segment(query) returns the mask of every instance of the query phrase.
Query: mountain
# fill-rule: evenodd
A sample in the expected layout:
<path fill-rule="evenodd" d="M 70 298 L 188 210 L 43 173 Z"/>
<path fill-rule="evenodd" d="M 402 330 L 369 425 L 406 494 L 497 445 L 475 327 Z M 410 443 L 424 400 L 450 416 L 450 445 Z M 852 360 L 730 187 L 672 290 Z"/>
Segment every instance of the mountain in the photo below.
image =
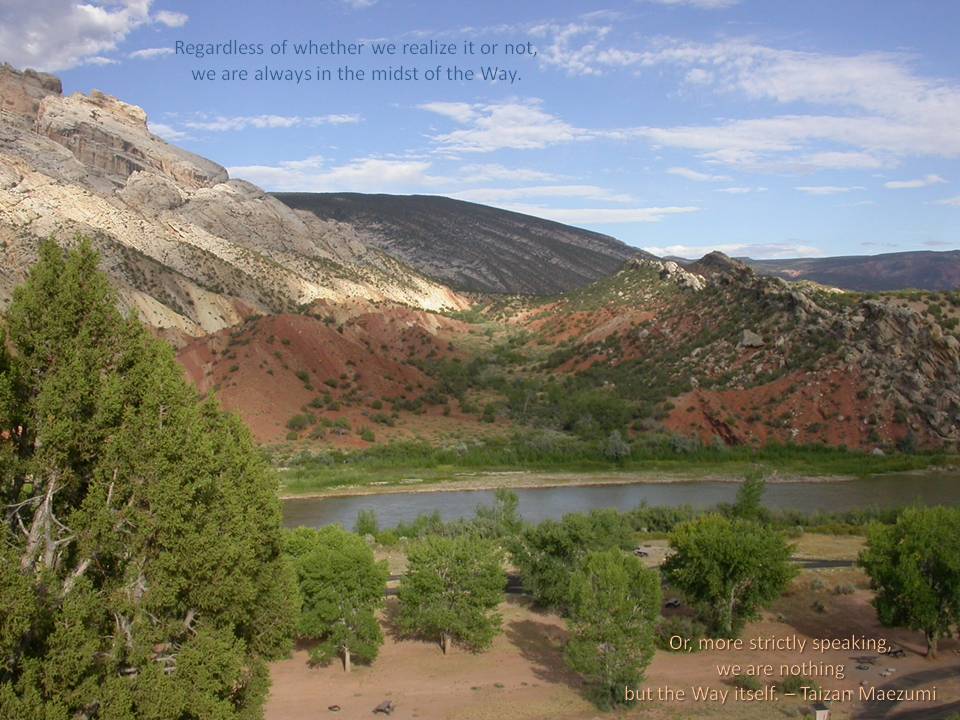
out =
<path fill-rule="evenodd" d="M 230 179 L 222 167 L 151 135 L 143 110 L 97 92 L 64 97 L 56 77 L 1 66 L 0 88 L 0 310 L 28 270 L 44 237 L 69 245 L 79 233 L 93 239 L 123 302 L 178 347 L 178 359 L 195 385 L 241 415 L 261 441 L 350 448 L 401 439 L 433 441 L 460 448 L 486 434 L 517 433 L 529 441 L 532 456 L 571 434 L 604 443 L 616 429 L 640 440 L 693 450 L 703 444 L 758 445 L 772 441 L 838 445 L 864 449 L 900 447 L 957 448 L 960 437 L 960 291 L 862 294 L 835 289 L 836 282 L 793 282 L 769 276 L 718 252 L 684 265 L 640 255 L 608 238 L 533 218 L 442 198 L 341 195 L 274 198 L 249 183 Z M 511 291 L 469 298 L 435 279 L 446 276 L 466 287 Z"/>
<path fill-rule="evenodd" d="M 345 223 L 352 226 L 365 243 L 378 248 L 457 290 L 488 293 L 551 295 L 575 289 L 617 271 L 624 261 L 642 252 L 609 236 L 514 212 L 438 196 L 406 196 L 347 193 L 273 193 L 277 198 L 292 208 L 311 212 L 323 221 Z"/>
<path fill-rule="evenodd" d="M 0 73 L 0 309 L 35 258 L 39 242 L 48 236 L 69 245 L 79 233 L 92 238 L 126 305 L 137 309 L 144 319 L 178 343 L 231 326 L 251 315 L 289 312 L 318 299 L 388 301 L 431 310 L 466 308 L 466 299 L 366 243 L 350 225 L 293 210 L 248 182 L 230 179 L 224 167 L 167 143 L 149 133 L 144 111 L 100 92 L 63 97 L 60 81 L 52 76 L 2 65 Z"/>
<path fill-rule="evenodd" d="M 601 434 L 614 417 L 626 420 L 636 435 L 669 439 L 676 447 L 694 449 L 702 444 L 761 445 L 769 442 L 840 445 L 868 450 L 879 446 L 956 447 L 960 439 L 960 293 L 859 296 L 808 283 L 796 284 L 762 275 L 720 253 L 712 253 L 686 269 L 674 262 L 635 258 L 611 276 L 556 298 L 492 296 L 466 313 L 440 315 L 381 305 L 315 303 L 305 316 L 259 318 L 195 341 L 181 351 L 181 360 L 200 389 L 217 391 L 224 404 L 242 415 L 264 442 L 294 438 L 327 446 L 356 447 L 398 439 L 428 439 L 448 443 L 521 426 L 536 434 L 530 442 L 549 446 L 560 433 Z M 376 439 L 362 439 L 368 429 Z"/>
<path fill-rule="evenodd" d="M 869 292 L 912 289 L 925 290 L 952 290 L 960 288 L 960 249 L 939 252 L 921 251 L 881 254 L 869 256 L 853 256 L 776 260 L 755 260 L 743 257 L 744 262 L 763 274 L 794 280 L 811 280 L 825 285 L 851 290 Z"/>

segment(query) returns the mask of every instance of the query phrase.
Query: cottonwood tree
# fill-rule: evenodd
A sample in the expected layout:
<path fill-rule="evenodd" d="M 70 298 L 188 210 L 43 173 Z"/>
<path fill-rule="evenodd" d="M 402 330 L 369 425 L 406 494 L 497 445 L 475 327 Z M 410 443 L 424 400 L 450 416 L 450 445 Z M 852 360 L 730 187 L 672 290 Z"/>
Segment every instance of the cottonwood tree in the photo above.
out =
<path fill-rule="evenodd" d="M 353 659 L 369 664 L 375 659 L 383 642 L 383 635 L 375 613 L 383 604 L 388 573 L 386 561 L 377 562 L 370 547 L 357 535 L 346 531 L 338 526 L 329 526 L 319 530 L 300 528 L 288 534 L 284 547 L 294 560 L 302 601 L 299 629 L 300 637 L 320 641 L 311 652 L 312 662 L 325 663 L 338 654 L 342 658 L 344 671 L 351 672 Z"/>
<path fill-rule="evenodd" d="M 626 517 L 613 510 L 600 510 L 587 513 L 567 514 L 561 521 L 545 520 L 536 526 L 525 528 L 511 545 L 511 554 L 522 575 L 524 586 L 533 596 L 537 603 L 543 607 L 564 611 L 569 603 L 569 586 L 571 574 L 586 554 L 593 550 L 626 549 L 632 545 L 633 531 Z"/>
<path fill-rule="evenodd" d="M 759 608 L 779 597 L 797 572 L 790 562 L 791 548 L 780 533 L 751 521 L 708 515 L 679 525 L 670 537 L 670 546 L 673 552 L 662 568 L 668 582 L 683 592 L 700 611 L 701 616 L 712 633 L 728 637 L 736 635 L 746 622 L 754 618 Z"/>
<path fill-rule="evenodd" d="M 501 630 L 501 617 L 495 610 L 504 597 L 506 577 L 503 567 L 503 552 L 493 542 L 467 535 L 453 538 L 430 536 L 411 547 L 408 556 L 408 567 L 399 589 L 399 625 L 407 633 L 437 639 L 446 655 L 454 641 L 475 652 L 486 649 Z"/>
<path fill-rule="evenodd" d="M 882 623 L 889 626 L 904 626 L 924 633 L 929 658 L 936 658 L 939 638 L 950 636 L 951 628 L 960 624 L 960 509 L 942 507 L 905 509 L 899 516 L 896 523 L 890 526 L 874 525 L 869 532 L 866 546 L 859 556 L 859 563 L 871 578 L 871 586 L 876 592 L 873 602 Z"/>
<path fill-rule="evenodd" d="M 0 346 L 0 500 L 3 510 L 0 544 L 0 718 L 259 718 L 267 684 L 266 660 L 288 650 L 296 613 L 296 587 L 281 555 L 281 518 L 275 479 L 239 421 L 221 412 L 213 401 L 201 402 L 176 363 L 170 346 L 151 337 L 135 318 L 125 318 L 88 242 L 67 254 L 48 241 L 24 285 L 16 290 L 6 317 L 8 337 Z"/>
<path fill-rule="evenodd" d="M 661 593 L 659 574 L 654 570 L 648 569 L 636 558 L 613 549 L 588 553 L 572 577 L 570 585 L 569 627 L 570 637 L 565 653 L 568 665 L 586 679 L 592 699 L 603 709 L 625 701 L 624 687 L 635 687 L 642 681 L 644 671 L 655 653 L 654 629 L 660 614 Z"/>

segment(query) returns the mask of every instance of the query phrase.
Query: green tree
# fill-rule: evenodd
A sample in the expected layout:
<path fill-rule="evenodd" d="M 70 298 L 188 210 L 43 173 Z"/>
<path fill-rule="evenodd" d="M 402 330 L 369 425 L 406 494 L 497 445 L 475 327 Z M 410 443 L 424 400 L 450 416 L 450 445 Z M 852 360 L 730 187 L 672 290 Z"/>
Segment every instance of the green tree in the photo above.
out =
<path fill-rule="evenodd" d="M 697 608 L 712 633 L 730 637 L 738 633 L 745 623 L 755 617 L 758 609 L 781 595 L 797 572 L 790 562 L 791 548 L 780 533 L 751 521 L 708 515 L 679 525 L 671 535 L 670 544 L 673 553 L 662 566 L 667 582 L 682 591 Z"/>
<path fill-rule="evenodd" d="M 732 507 L 732 514 L 736 517 L 748 520 L 762 520 L 765 515 L 765 510 L 761 504 L 766 487 L 766 483 L 762 471 L 750 471 L 745 475 L 744 480 L 738 488 L 734 505 Z"/>
<path fill-rule="evenodd" d="M 125 318 L 88 242 L 67 253 L 48 241 L 24 285 L 16 290 L 6 317 L 8 350 L 0 351 L 0 500 L 3 509 L 0 627 L 0 717 L 33 718 L 259 718 L 267 684 L 266 660 L 288 651 L 297 611 L 295 585 L 281 554 L 281 518 L 275 479 L 239 421 L 222 413 L 212 401 L 201 402 L 176 363 L 170 346 L 153 338 L 134 318 Z"/>
<path fill-rule="evenodd" d="M 567 514 L 561 521 L 547 520 L 534 527 L 526 528 L 511 546 L 513 558 L 522 575 L 524 586 L 541 606 L 563 611 L 568 607 L 571 574 L 586 554 L 592 550 L 626 549 L 632 545 L 633 531 L 629 524 L 627 517 L 613 510 L 601 510 L 588 513 Z"/>
<path fill-rule="evenodd" d="M 515 537 L 522 527 L 522 522 L 518 510 L 518 497 L 515 492 L 505 488 L 500 488 L 496 490 L 493 506 L 478 505 L 475 510 L 475 517 L 471 523 L 471 530 L 476 534 L 484 538 L 497 539 Z"/>
<path fill-rule="evenodd" d="M 495 610 L 503 598 L 506 580 L 503 564 L 503 553 L 493 542 L 467 535 L 453 538 L 430 536 L 410 548 L 407 573 L 401 581 L 399 592 L 400 609 L 399 624 L 405 632 L 437 639 L 446 655 L 453 640 L 474 652 L 486 649 L 501 629 L 501 617 Z"/>
<path fill-rule="evenodd" d="M 904 509 L 894 525 L 874 525 L 869 530 L 867 543 L 859 558 L 859 563 L 871 578 L 871 586 L 876 592 L 873 602 L 883 625 L 904 626 L 924 633 L 930 658 L 936 657 L 939 638 L 949 636 L 952 627 L 960 623 L 960 509 L 941 507 Z"/>
<path fill-rule="evenodd" d="M 623 438 L 621 434 L 618 430 L 614 430 L 609 435 L 604 449 L 604 453 L 607 458 L 621 464 L 631 455 L 631 447 Z"/>
<path fill-rule="evenodd" d="M 337 526 L 329 526 L 319 530 L 299 528 L 288 534 L 285 547 L 294 561 L 302 602 L 299 630 L 301 637 L 319 641 L 311 653 L 312 662 L 325 663 L 337 654 L 341 657 L 345 671 L 350 672 L 354 658 L 364 663 L 373 662 L 384 639 L 375 612 L 382 606 L 388 574 L 386 561 L 377 562 L 370 547 L 358 536 Z"/>
<path fill-rule="evenodd" d="M 363 536 L 370 535 L 375 537 L 380 533 L 379 521 L 375 511 L 371 509 L 366 509 L 359 512 L 355 523 L 354 530 L 358 535 Z"/>
<path fill-rule="evenodd" d="M 655 649 L 654 630 L 659 617 L 661 598 L 660 580 L 657 572 L 647 568 L 636 558 L 615 550 L 589 552 L 571 579 L 569 623 L 570 637 L 565 654 L 569 666 L 587 680 L 591 696 L 599 706 L 605 708 L 625 701 L 624 687 L 635 687 L 643 680 L 643 672 L 653 657 Z"/>

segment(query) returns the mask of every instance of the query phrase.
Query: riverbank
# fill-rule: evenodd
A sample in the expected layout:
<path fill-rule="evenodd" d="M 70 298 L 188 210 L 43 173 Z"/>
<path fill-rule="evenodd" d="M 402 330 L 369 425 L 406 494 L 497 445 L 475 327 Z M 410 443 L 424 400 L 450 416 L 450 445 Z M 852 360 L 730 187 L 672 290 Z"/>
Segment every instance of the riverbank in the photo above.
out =
<path fill-rule="evenodd" d="M 280 476 L 281 497 L 320 497 L 391 492 L 434 492 L 453 489 L 474 490 L 572 485 L 623 484 L 698 481 L 736 482 L 749 475 L 761 474 L 773 482 L 814 482 L 825 479 L 860 478 L 889 473 L 917 471 L 960 465 L 960 456 L 944 453 L 857 452 L 840 447 L 784 445 L 684 448 L 670 442 L 631 446 L 629 455 L 614 460 L 608 451 L 594 443 L 572 439 L 551 445 L 536 442 L 536 438 L 519 435 L 506 438 L 487 438 L 472 444 L 441 446 L 424 443 L 391 443 L 351 452 L 326 449 L 271 456 Z"/>
<path fill-rule="evenodd" d="M 280 500 L 288 500 L 397 494 L 466 491 L 489 491 L 503 488 L 516 489 L 603 486 L 648 484 L 698 483 L 709 482 L 740 483 L 744 475 L 735 473 L 711 474 L 690 472 L 667 474 L 662 472 L 576 473 L 540 472 L 516 470 L 458 473 L 456 479 L 429 479 L 414 477 L 400 478 L 393 482 L 375 481 L 364 484 L 339 486 L 294 493 L 281 491 Z M 855 475 L 786 475 L 775 473 L 765 477 L 769 484 L 798 483 L 845 482 L 857 479 Z M 928 468 L 919 470 L 890 472 L 922 475 L 942 468 Z"/>

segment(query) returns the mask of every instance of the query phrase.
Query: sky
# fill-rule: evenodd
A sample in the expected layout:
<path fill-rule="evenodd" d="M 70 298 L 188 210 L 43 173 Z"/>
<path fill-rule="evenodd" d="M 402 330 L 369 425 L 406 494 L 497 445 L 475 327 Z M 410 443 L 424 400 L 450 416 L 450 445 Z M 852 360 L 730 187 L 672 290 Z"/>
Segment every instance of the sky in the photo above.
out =
<path fill-rule="evenodd" d="M 226 166 L 231 174 L 275 191 L 340 191 L 435 194 L 502 207 L 603 232 L 660 255 L 697 257 L 715 248 L 736 256 L 787 258 L 960 248 L 960 51 L 956 42 L 960 3 L 950 0 L 911 3 L 891 0 L 676 0 L 417 2 L 402 0 L 315 0 L 311 2 L 240 2 L 236 0 L 0 0 L 0 61 L 57 73 L 68 93 L 98 89 L 146 109 L 153 133 Z M 253 80 L 255 70 L 336 70 L 344 65 L 363 70 L 391 66 L 418 70 L 418 80 Z M 426 43 L 432 41 L 456 46 L 458 55 L 373 57 L 373 43 Z M 516 72 L 515 79 L 424 80 L 424 70 L 453 64 L 476 71 L 489 66 Z M 181 45 L 231 42 L 264 45 L 264 55 L 199 57 L 175 50 Z M 365 43 L 360 56 L 295 56 L 294 42 Z M 193 80 L 193 70 L 248 70 L 248 80 Z M 287 40 L 287 55 L 271 54 L 270 46 Z M 507 44 L 528 50 L 525 55 L 504 55 Z M 495 43 L 495 53 L 481 56 L 481 45 Z M 477 54 L 464 55 L 463 43 L 472 41 Z"/>

